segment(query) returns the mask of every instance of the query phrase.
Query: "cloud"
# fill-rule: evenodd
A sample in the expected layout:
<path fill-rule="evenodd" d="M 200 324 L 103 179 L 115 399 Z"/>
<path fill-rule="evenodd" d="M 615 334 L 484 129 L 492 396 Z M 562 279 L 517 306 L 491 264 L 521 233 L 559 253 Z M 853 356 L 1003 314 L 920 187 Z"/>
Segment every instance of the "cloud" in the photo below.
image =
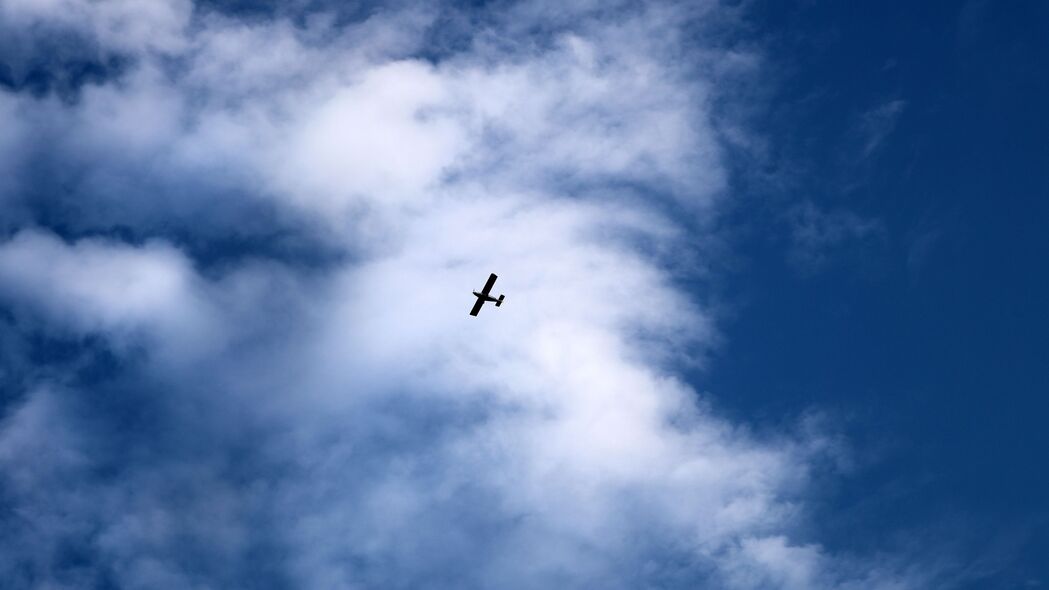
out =
<path fill-rule="evenodd" d="M 859 248 L 869 248 L 872 243 L 884 237 L 884 227 L 880 220 L 865 218 L 849 210 L 823 210 L 810 201 L 804 201 L 792 209 L 790 216 L 792 242 L 788 257 L 795 266 L 807 272 L 814 272 L 828 263 L 831 258 Z"/>
<path fill-rule="evenodd" d="M 863 140 L 862 154 L 864 158 L 871 156 L 880 146 L 895 128 L 896 124 L 906 105 L 906 101 L 897 99 L 889 101 L 862 114 L 859 127 Z"/>
<path fill-rule="evenodd" d="M 70 247 L 50 235 L 27 230 L 15 236 L 0 251 L 0 274 L 5 294 L 11 301 L 37 310 L 80 331 L 120 332 L 145 324 L 170 323 L 173 329 L 183 329 L 188 324 L 204 323 L 190 288 L 190 272 L 185 261 L 169 246 L 152 244 L 136 247 L 114 245 L 88 239 Z"/>
<path fill-rule="evenodd" d="M 542 2 L 476 14 L 438 59 L 425 54 L 424 33 L 463 13 L 452 8 L 419 14 L 393 8 L 344 22 L 322 7 L 297 20 L 274 14 L 244 18 L 182 3 L 67 2 L 46 4 L 5 3 L 5 13 L 46 33 L 66 28 L 132 60 L 118 76 L 79 88 L 74 100 L 13 90 L 1 93 L 0 107 L 26 114 L 19 149 L 0 148 L 4 166 L 19 177 L 1 215 L 8 236 L 0 245 L 0 301 L 15 339 L 77 349 L 77 355 L 44 354 L 17 381 L 22 391 L 0 422 L 0 502 L 4 507 L 0 575 L 18 586 L 223 587 L 687 587 L 919 587 L 920 578 L 881 576 L 882 563 L 840 559 L 806 537 L 806 491 L 826 449 L 805 429 L 762 438 L 712 412 L 676 373 L 683 363 L 701 363 L 716 337 L 714 318 L 669 269 L 728 195 L 712 101 L 720 79 L 708 65 L 723 55 L 717 45 L 686 53 L 677 21 L 711 17 L 713 6 L 582 6 L 566 17 Z M 471 319 L 464 296 L 493 270 L 507 304 Z M 813 236 L 839 235 L 821 224 Z"/>
<path fill-rule="evenodd" d="M 103 47 L 132 52 L 157 51 L 177 51 L 185 41 L 184 30 L 188 23 L 194 5 L 188 0 L 103 0 L 99 2 L 85 2 L 81 0 L 6 0 L 0 7 L 8 27 L 51 32 L 74 32 L 96 42 Z"/>

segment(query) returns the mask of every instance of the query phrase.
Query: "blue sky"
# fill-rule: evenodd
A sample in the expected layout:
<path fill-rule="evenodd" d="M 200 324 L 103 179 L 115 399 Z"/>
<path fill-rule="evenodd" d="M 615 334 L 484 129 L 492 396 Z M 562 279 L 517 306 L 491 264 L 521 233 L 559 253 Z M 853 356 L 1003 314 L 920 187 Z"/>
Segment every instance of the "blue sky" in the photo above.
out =
<path fill-rule="evenodd" d="M 828 494 L 828 511 L 859 505 L 862 510 L 828 518 L 834 538 L 847 545 L 869 543 L 866 531 L 933 523 L 957 534 L 971 559 L 987 558 L 991 572 L 971 587 L 1021 587 L 1031 578 L 1044 584 L 1048 482 L 1041 468 L 1046 448 L 1047 318 L 1043 304 L 1049 294 L 1043 257 L 1049 251 L 1047 149 L 1049 78 L 1043 75 L 1049 50 L 1043 33 L 1049 13 L 1040 3 L 997 4 L 972 2 L 915 6 L 904 2 L 860 7 L 817 3 L 801 8 L 764 5 L 750 14 L 769 44 L 779 82 L 759 123 L 776 138 L 769 167 L 792 170 L 790 182 L 773 188 L 746 183 L 751 195 L 734 215 L 744 262 L 732 275 L 725 298 L 743 305 L 726 325 L 727 341 L 707 377 L 710 390 L 732 392 L 722 400 L 732 411 L 770 421 L 811 404 L 847 414 L 848 435 L 875 455 L 874 462 Z M 783 213 L 799 201 L 810 202 L 831 215 L 855 215 L 878 230 L 828 241 L 823 251 L 799 266 L 781 254 L 791 247 L 795 219 Z M 894 103 L 900 105 L 868 154 L 871 115 Z"/>
<path fill-rule="evenodd" d="M 1036 588 L 1049 583 L 1045 456 L 1048 205 L 1048 9 L 1038 3 L 643 3 L 401 3 L 0 0 L 0 500 L 0 576 L 10 587 L 103 588 Z M 507 303 L 471 319 L 469 294 L 494 270 Z"/>

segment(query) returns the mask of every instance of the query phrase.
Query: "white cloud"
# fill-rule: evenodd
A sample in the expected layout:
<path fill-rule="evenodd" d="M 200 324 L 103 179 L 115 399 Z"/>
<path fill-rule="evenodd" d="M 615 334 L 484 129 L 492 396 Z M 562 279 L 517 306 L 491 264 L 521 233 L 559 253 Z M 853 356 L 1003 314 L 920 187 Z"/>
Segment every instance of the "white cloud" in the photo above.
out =
<path fill-rule="evenodd" d="M 112 244 L 97 240 L 85 240 L 73 246 L 66 245 L 51 235 L 33 231 L 23 231 L 0 247 L 0 292 L 9 301 L 41 313 L 65 327 L 87 333 L 100 331 L 126 337 L 145 326 L 158 327 L 164 344 L 197 333 L 194 339 L 203 338 L 210 322 L 205 306 L 192 286 L 195 279 L 188 263 L 177 251 L 163 244 L 148 244 L 140 248 Z"/>
<path fill-rule="evenodd" d="M 240 232 L 249 219 L 208 219 L 237 200 L 271 203 L 281 215 L 309 217 L 316 235 L 344 256 L 317 270 L 245 256 L 206 269 L 167 237 L 136 246 L 98 237 L 64 241 L 43 230 L 24 230 L 0 246 L 0 296 L 7 305 L 69 333 L 102 335 L 119 348 L 129 342 L 159 353 L 136 367 L 133 386 L 98 384 L 115 401 L 97 408 L 83 404 L 76 385 L 34 394 L 0 426 L 0 470 L 16 469 L 26 443 L 48 421 L 70 431 L 58 442 L 73 456 L 96 447 L 83 461 L 44 460 L 98 507 L 75 516 L 85 522 L 42 525 L 33 538 L 86 543 L 95 561 L 125 587 L 227 587 L 247 584 L 217 564 L 269 549 L 292 586 L 637 587 L 663 579 L 740 587 L 833 587 L 864 576 L 862 566 L 841 569 L 818 545 L 789 541 L 804 523 L 802 502 L 817 446 L 800 434 L 764 441 L 702 408 L 672 368 L 683 358 L 701 359 L 713 341 L 713 317 L 668 272 L 666 256 L 691 247 L 671 211 L 706 219 L 726 185 L 709 99 L 717 82 L 681 65 L 673 6 L 580 13 L 549 41 L 473 39 L 467 50 L 436 63 L 407 54 L 410 33 L 431 17 L 377 15 L 338 34 L 330 22 L 298 28 L 284 21 L 188 14 L 184 5 L 67 2 L 68 6 L 4 5 L 10 14 L 77 27 L 57 12 L 82 13 L 101 41 L 134 53 L 139 62 L 115 82 L 84 88 L 75 104 L 17 95 L 6 104 L 48 115 L 55 158 L 68 157 L 85 171 L 73 188 L 83 215 L 68 221 L 84 234 L 128 225 L 149 235 L 166 222 L 202 239 Z M 74 492 L 27 481 L 12 487 L 12 498 L 26 514 L 69 501 Z M 471 319 L 469 293 L 493 270 L 507 303 Z M 65 584 L 55 542 L 34 565 L 42 581 Z M 517 8 L 516 15 L 547 14 L 548 5 Z M 528 23 L 495 21 L 508 34 Z"/>
<path fill-rule="evenodd" d="M 463 130 L 446 117 L 425 115 L 440 108 L 448 99 L 448 85 L 429 67 L 417 61 L 401 61 L 372 67 L 350 85 L 342 86 L 304 114 L 288 132 L 289 141 L 274 154 L 275 182 L 281 192 L 290 195 L 308 208 L 325 212 L 342 213 L 340 205 L 350 201 L 378 202 L 384 205 L 425 200 L 428 188 L 433 191 L 443 171 L 460 157 L 466 146 Z"/>

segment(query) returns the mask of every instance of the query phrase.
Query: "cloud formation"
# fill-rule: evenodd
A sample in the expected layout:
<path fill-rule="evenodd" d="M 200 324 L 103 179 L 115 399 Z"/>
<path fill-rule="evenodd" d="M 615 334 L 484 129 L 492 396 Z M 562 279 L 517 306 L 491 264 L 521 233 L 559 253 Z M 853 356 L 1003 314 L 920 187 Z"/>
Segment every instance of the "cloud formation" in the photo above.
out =
<path fill-rule="evenodd" d="M 870 156 L 879 148 L 894 129 L 906 105 L 906 101 L 897 99 L 888 101 L 863 113 L 860 119 L 859 130 L 863 138 L 863 144 L 862 153 L 865 158 Z"/>
<path fill-rule="evenodd" d="M 825 210 L 818 207 L 811 200 L 806 200 L 793 207 L 789 216 L 791 227 L 791 247 L 788 253 L 788 257 L 791 263 L 804 272 L 815 272 L 827 264 L 833 253 L 839 257 L 851 247 L 853 249 L 867 247 L 885 238 L 885 227 L 879 219 L 865 218 L 847 209 Z"/>
<path fill-rule="evenodd" d="M 681 286 L 674 257 L 693 255 L 727 188 L 713 101 L 730 50 L 713 42 L 732 20 L 714 5 L 578 5 L 569 14 L 542 1 L 486 10 L 373 8 L 362 17 L 322 6 L 251 15 L 185 2 L 5 2 L 0 5 L 6 29 L 69 40 L 68 51 L 124 63 L 110 75 L 40 92 L 15 84 L 0 93 L 0 110 L 17 122 L 0 146 L 0 168 L 13 176 L 3 202 L 0 291 L 10 364 L 0 432 L 0 576 L 21 587 L 618 588 L 715 586 L 730 588 L 909 588 L 922 581 L 881 562 L 837 558 L 806 537 L 804 501 L 811 474 L 833 444 L 814 431 L 759 438 L 711 412 L 674 372 L 684 363 L 700 363 L 716 339 L 711 314 Z M 467 294 L 494 270 L 508 302 L 495 313 L 469 318 Z"/>

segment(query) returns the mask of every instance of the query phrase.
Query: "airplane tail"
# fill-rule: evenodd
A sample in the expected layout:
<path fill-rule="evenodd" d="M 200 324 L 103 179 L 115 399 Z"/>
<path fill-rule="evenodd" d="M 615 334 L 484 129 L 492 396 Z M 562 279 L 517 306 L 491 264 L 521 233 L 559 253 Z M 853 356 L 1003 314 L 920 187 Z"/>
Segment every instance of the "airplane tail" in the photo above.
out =
<path fill-rule="evenodd" d="M 496 300 L 495 305 L 497 307 L 499 307 L 503 301 L 505 295 L 500 295 L 498 299 Z"/>

